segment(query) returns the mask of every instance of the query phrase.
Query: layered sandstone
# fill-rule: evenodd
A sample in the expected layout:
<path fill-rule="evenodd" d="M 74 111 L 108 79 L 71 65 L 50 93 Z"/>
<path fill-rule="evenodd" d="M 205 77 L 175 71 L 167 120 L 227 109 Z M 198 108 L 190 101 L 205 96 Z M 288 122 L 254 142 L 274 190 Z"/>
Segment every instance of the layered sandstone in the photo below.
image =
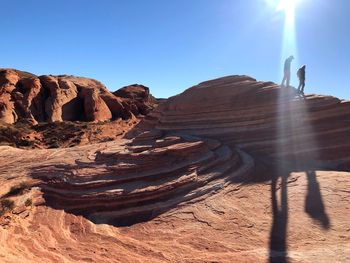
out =
<path fill-rule="evenodd" d="M 149 134 L 142 134 L 121 151 L 117 150 L 111 145 L 109 149 L 98 151 L 93 162 L 78 163 L 74 165 L 52 165 L 41 167 L 32 171 L 32 177 L 42 180 L 41 188 L 49 205 L 77 214 L 81 214 L 98 223 L 109 223 L 119 225 L 129 225 L 133 223 L 148 220 L 178 204 L 215 192 L 223 188 L 234 178 L 246 176 L 253 167 L 253 162 L 250 157 L 242 152 L 231 149 L 215 140 L 202 140 L 196 137 L 171 135 L 146 136 Z"/>
<path fill-rule="evenodd" d="M 264 159 L 312 162 L 323 167 L 330 167 L 334 168 L 346 165 L 349 161 L 350 153 L 350 102 L 333 97 L 309 94 L 305 95 L 298 94 L 294 88 L 281 88 L 272 82 L 260 82 L 246 76 L 230 76 L 201 83 L 176 96 L 170 98 L 151 114 L 139 125 L 139 129 L 146 130 L 153 127 L 162 131 L 174 131 L 206 138 L 218 139 L 223 143 L 232 147 L 238 147 L 257 157 L 264 157 Z"/>
<path fill-rule="evenodd" d="M 328 96 L 298 94 L 293 88 L 282 88 L 271 82 L 259 82 L 247 76 L 231 76 L 201 83 L 164 102 L 149 114 L 122 140 L 64 149 L 22 150 L 0 146 L 1 199 L 11 199 L 14 203 L 13 210 L 5 210 L 0 226 L 2 245 L 0 256 L 10 263 L 17 257 L 33 263 L 39 259 L 51 262 L 129 262 L 213 262 L 312 262 L 347 261 L 350 249 L 349 222 L 349 173 L 338 170 L 348 170 L 350 115 L 349 102 Z M 19 193 L 13 187 L 24 181 L 27 189 Z M 79 89 L 79 79 L 72 83 Z M 326 168 L 336 171 L 315 171 Z M 71 95 L 64 96 L 68 101 Z M 33 201 L 28 205 L 28 198 Z"/>
<path fill-rule="evenodd" d="M 179 178 L 178 185 L 173 184 L 172 177 L 166 178 L 164 169 L 172 169 L 168 162 L 163 164 L 162 160 L 168 160 L 180 155 L 180 146 L 186 141 L 183 149 L 189 149 L 191 144 L 193 154 L 190 160 L 199 155 L 198 149 L 202 147 L 221 147 L 216 141 L 198 143 L 198 138 L 191 142 L 174 135 L 158 141 L 158 147 L 134 143 L 130 141 L 112 142 L 66 149 L 32 150 L 23 150 L 10 147 L 0 147 L 0 172 L 0 196 L 15 200 L 15 209 L 0 216 L 0 237 L 2 242 L 0 257 L 3 262 L 141 262 L 147 261 L 158 262 L 233 262 L 283 262 L 280 255 L 285 255 L 290 263 L 311 262 L 346 262 L 350 250 L 348 230 L 349 222 L 349 194 L 347 190 L 350 185 L 349 173 L 342 172 L 316 171 L 315 176 L 316 184 L 309 180 L 304 172 L 291 173 L 288 178 L 288 213 L 284 216 L 274 214 L 273 196 L 280 196 L 284 184 L 279 181 L 275 190 L 269 183 L 255 183 L 245 180 L 259 171 L 246 170 L 242 177 L 234 176 L 244 162 L 239 161 L 232 172 L 220 172 L 210 177 L 199 171 L 197 177 L 209 178 L 209 182 L 192 178 L 192 183 L 184 179 L 185 173 L 171 173 Z M 158 186 L 159 178 L 156 173 L 149 177 L 147 172 L 151 171 L 141 159 L 132 157 L 135 153 L 146 154 L 146 148 L 159 150 L 157 165 L 163 180 Z M 280 236 L 288 241 L 288 249 L 284 252 L 269 249 L 277 238 L 272 233 L 279 221 L 288 221 L 288 236 Z M 9 189 L 24 181 L 29 186 L 23 193 L 16 196 L 8 196 Z M 135 171 L 140 163 L 142 178 L 137 178 Z M 122 163 L 125 159 L 126 173 L 121 173 Z M 126 207 L 116 206 L 118 202 L 125 202 Z M 142 198 L 151 202 L 135 203 Z M 165 154 L 165 147 L 175 145 Z M 27 199 L 32 200 L 32 204 L 25 205 Z M 124 228 L 114 226 L 134 224 Z M 143 137 L 154 137 L 156 132 Z M 194 165 L 204 167 L 203 162 Z M 119 173 L 112 173 L 114 167 Z M 83 206 L 86 213 L 80 213 Z M 183 166 L 186 159 L 180 162 L 176 159 Z M 131 173 L 131 163 L 135 164 Z M 118 163 L 117 155 L 122 157 Z M 216 169 L 223 165 L 218 163 Z M 167 189 L 170 196 L 166 197 Z"/>
<path fill-rule="evenodd" d="M 0 122 L 5 123 L 12 124 L 24 119 L 34 124 L 42 122 L 83 121 L 94 122 L 115 119 L 130 119 L 135 115 L 147 113 L 156 104 L 150 102 L 151 96 L 149 92 L 143 97 L 143 101 L 120 97 L 114 95 L 101 83 L 92 79 L 65 75 L 53 76 L 36 76 L 32 74 L 11 69 L 0 69 Z M 124 97 L 128 96 L 127 92 L 123 92 Z M 141 104 L 145 101 L 145 105 Z"/>

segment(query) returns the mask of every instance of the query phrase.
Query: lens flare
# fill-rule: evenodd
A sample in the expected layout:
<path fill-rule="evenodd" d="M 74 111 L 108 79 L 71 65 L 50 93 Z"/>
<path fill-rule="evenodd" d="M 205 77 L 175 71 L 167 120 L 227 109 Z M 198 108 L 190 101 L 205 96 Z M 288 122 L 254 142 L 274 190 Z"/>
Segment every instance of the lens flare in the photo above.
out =
<path fill-rule="evenodd" d="M 296 66 L 299 64 L 298 59 L 297 36 L 296 32 L 295 19 L 295 9 L 300 0 L 280 0 L 277 6 L 277 12 L 284 12 L 284 19 L 283 38 L 281 56 L 281 64 L 283 65 L 285 59 L 290 56 L 293 55 L 295 59 L 292 64 L 292 72 L 296 71 Z M 283 75 L 282 69 L 280 74 Z"/>
<path fill-rule="evenodd" d="M 285 12 L 286 22 L 286 23 L 291 24 L 293 24 L 295 20 L 295 10 L 296 6 L 299 1 L 297 0 L 281 0 L 278 5 L 277 7 L 277 11 L 281 11 Z"/>

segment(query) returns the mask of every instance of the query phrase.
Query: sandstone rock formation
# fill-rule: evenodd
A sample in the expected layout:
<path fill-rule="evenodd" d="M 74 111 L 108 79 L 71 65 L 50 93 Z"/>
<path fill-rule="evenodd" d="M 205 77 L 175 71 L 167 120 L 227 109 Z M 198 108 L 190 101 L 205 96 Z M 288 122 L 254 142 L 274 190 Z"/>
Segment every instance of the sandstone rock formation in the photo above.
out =
<path fill-rule="evenodd" d="M 32 74 L 11 69 L 0 69 L 0 122 L 12 124 L 23 118 L 34 124 L 39 122 L 84 121 L 95 122 L 121 118 L 126 119 L 130 119 L 134 115 L 143 114 L 147 113 L 155 105 L 150 103 L 152 96 L 148 93 L 144 95 L 141 100 L 139 96 L 135 101 L 129 98 L 128 92 L 121 92 L 125 98 L 115 96 L 101 83 L 95 80 L 86 78 L 62 75 L 58 76 L 36 76 Z"/>
<path fill-rule="evenodd" d="M 118 97 L 124 98 L 128 100 L 130 105 L 130 110 L 131 110 L 133 114 L 137 115 L 141 114 L 146 115 L 152 110 L 154 109 L 154 107 L 157 103 L 156 99 L 150 94 L 149 88 L 142 85 L 135 84 L 128 86 L 127 86 L 120 89 L 112 93 Z"/>
<path fill-rule="evenodd" d="M 201 137 L 217 139 L 231 147 L 239 147 L 257 158 L 261 157 L 274 161 L 283 159 L 291 162 L 302 161 L 334 169 L 349 163 L 350 145 L 349 121 L 350 117 L 350 102 L 330 96 L 312 95 L 301 96 L 294 88 L 286 88 L 282 89 L 276 84 L 269 82 L 259 82 L 252 78 L 244 76 L 230 76 L 201 83 L 169 99 L 153 112 L 139 125 L 141 130 L 146 130 L 152 127 L 162 131 L 173 131 Z"/>
<path fill-rule="evenodd" d="M 32 176 L 45 182 L 41 186 L 45 194 L 45 198 L 51 206 L 85 216 L 98 223 L 107 223 L 119 225 L 129 225 L 133 222 L 138 222 L 149 219 L 177 204 L 190 200 L 221 189 L 234 178 L 245 176 L 253 166 L 253 162 L 250 157 L 241 152 L 231 149 L 215 140 L 201 140 L 195 137 L 177 136 L 151 137 L 143 135 L 144 140 L 138 138 L 121 152 L 111 148 L 98 152 L 94 162 L 81 163 L 74 165 L 45 166 L 32 171 Z"/>
<path fill-rule="evenodd" d="M 201 83 L 167 100 L 149 114 L 122 140 L 65 149 L 23 150 L 0 146 L 0 197 L 14 202 L 14 210 L 5 209 L 0 226 L 0 235 L 3 245 L 0 249 L 0 257 L 9 263 L 19 258 L 31 262 L 44 259 L 49 262 L 129 262 L 267 262 L 346 262 L 350 251 L 349 220 L 350 216 L 349 193 L 347 189 L 350 185 L 349 168 L 349 122 L 345 120 L 350 116 L 349 102 L 329 96 L 312 95 L 300 96 L 293 88 L 283 89 L 271 82 L 259 82 L 247 76 L 231 76 Z M 24 180 L 27 188 L 19 193 L 14 187 Z M 25 204 L 29 197 L 33 205 Z"/>

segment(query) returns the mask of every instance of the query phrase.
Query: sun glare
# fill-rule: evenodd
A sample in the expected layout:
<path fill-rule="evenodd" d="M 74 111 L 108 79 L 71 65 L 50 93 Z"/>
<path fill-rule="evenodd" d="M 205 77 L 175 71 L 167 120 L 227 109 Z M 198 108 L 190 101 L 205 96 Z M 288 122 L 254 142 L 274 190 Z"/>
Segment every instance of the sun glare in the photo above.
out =
<path fill-rule="evenodd" d="M 299 5 L 302 0 L 267 0 L 274 4 L 277 12 L 283 13 L 284 19 L 283 33 L 281 59 L 281 64 L 283 65 L 285 59 L 290 56 L 293 55 L 295 59 L 293 62 L 292 68 L 298 65 L 298 54 L 297 41 L 295 12 L 297 5 Z M 282 68 L 280 73 L 283 77 L 283 72 Z"/>
<path fill-rule="evenodd" d="M 279 4 L 277 6 L 277 11 L 283 11 L 285 14 L 287 23 L 294 23 L 295 13 L 295 8 L 297 4 L 300 1 L 296 0 L 280 0 Z"/>
<path fill-rule="evenodd" d="M 286 12 L 295 8 L 296 0 L 280 0 L 280 1 L 277 7 L 277 10 L 285 10 Z"/>

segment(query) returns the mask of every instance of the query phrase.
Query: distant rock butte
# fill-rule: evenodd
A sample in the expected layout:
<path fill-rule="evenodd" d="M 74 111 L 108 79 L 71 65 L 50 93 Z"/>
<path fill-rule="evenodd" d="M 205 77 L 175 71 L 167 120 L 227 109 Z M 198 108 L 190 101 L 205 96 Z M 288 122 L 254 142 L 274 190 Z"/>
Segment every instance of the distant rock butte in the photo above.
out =
<path fill-rule="evenodd" d="M 154 106 L 156 101 L 150 96 L 148 88 L 141 85 L 134 85 L 130 88 L 133 94 L 128 94 L 129 87 L 124 88 L 122 93 L 123 97 L 115 95 L 108 91 L 104 85 L 98 81 L 87 78 L 63 75 L 55 76 L 36 76 L 33 74 L 11 69 L 0 69 L 0 122 L 5 123 L 12 124 L 22 119 L 24 119 L 34 124 L 41 122 L 82 121 L 95 122 L 121 118 L 128 119 L 134 115 L 147 114 Z M 136 94 L 137 100 L 133 101 L 134 94 Z"/>

